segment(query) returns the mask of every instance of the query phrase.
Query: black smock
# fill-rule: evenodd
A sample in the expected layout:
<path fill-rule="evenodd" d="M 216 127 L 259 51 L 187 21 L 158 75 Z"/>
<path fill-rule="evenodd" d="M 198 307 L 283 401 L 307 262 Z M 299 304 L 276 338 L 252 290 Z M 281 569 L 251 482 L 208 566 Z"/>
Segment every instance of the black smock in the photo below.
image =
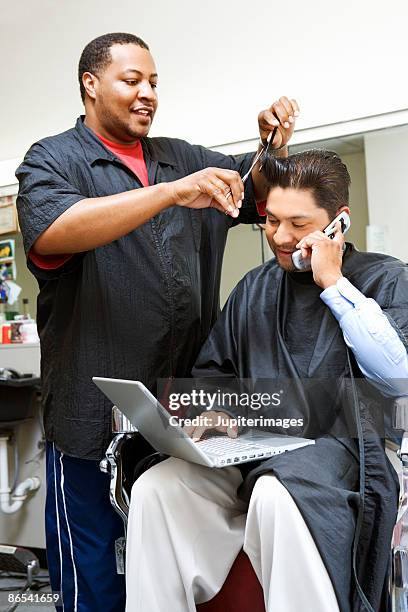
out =
<path fill-rule="evenodd" d="M 363 377 L 352 357 L 350 361 L 339 324 L 319 296 L 322 290 L 316 286 L 310 273 L 286 273 L 273 260 L 247 274 L 232 293 L 201 352 L 193 372 L 195 377 L 208 380 L 224 378 L 228 387 L 228 379 L 252 379 L 257 391 L 266 385 L 266 381 L 277 381 L 292 395 L 286 405 L 286 416 L 304 416 L 306 421 L 306 435 L 317 436 L 316 444 L 271 458 L 257 464 L 245 464 L 242 470 L 244 481 L 239 493 L 248 502 L 257 477 L 272 471 L 292 495 L 312 534 L 333 583 L 341 612 L 365 610 L 357 593 L 352 567 L 352 552 L 360 501 L 364 498 L 364 509 L 356 554 L 356 563 L 359 582 L 374 610 L 386 610 L 386 584 L 392 532 L 396 517 L 398 494 L 398 479 L 384 452 L 383 425 L 383 410 L 391 407 L 392 399 L 387 400 L 369 383 L 357 384 L 359 421 L 363 430 L 359 445 L 356 427 L 352 426 L 350 435 L 333 436 L 331 427 L 338 417 L 336 406 L 339 396 L 350 396 L 350 365 L 355 377 Z M 347 244 L 343 265 L 343 273 L 365 296 L 374 298 L 382 308 L 407 348 L 408 326 L 408 267 L 396 259 L 379 254 L 361 253 Z M 360 496 L 359 472 L 361 447 L 365 451 L 364 472 L 364 496 Z M 277 416 L 277 408 L 266 408 L 248 416 Z"/>
<path fill-rule="evenodd" d="M 213 209 L 195 210 L 173 205 L 127 235 L 104 246 L 74 256 L 59 269 L 47 270 L 37 267 L 29 257 L 28 266 L 38 280 L 40 291 L 38 299 L 37 320 L 41 344 L 41 368 L 46 438 L 68 455 L 95 460 L 102 459 L 111 438 L 111 403 L 92 382 L 92 375 L 140 380 L 155 393 L 157 378 L 188 376 L 200 349 L 219 313 L 219 290 L 222 261 L 228 230 L 237 221 Z M 83 118 L 79 118 L 74 129 L 34 143 L 16 173 L 20 186 L 17 205 L 26 254 L 37 239 L 65 210 L 81 199 L 105 196 L 142 187 L 141 181 L 83 124 Z M 150 184 L 172 181 L 210 166 L 234 169 L 242 175 L 249 169 L 254 154 L 235 157 L 223 155 L 176 139 L 162 138 L 142 138 L 142 146 Z M 245 197 L 238 221 L 248 223 L 259 222 L 250 178 L 245 186 Z"/>

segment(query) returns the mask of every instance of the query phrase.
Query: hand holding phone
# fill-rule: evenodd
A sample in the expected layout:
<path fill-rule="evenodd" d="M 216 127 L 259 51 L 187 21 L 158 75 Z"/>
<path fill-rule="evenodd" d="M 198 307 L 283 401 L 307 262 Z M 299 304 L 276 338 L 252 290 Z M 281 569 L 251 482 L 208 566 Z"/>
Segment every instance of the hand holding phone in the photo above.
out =
<path fill-rule="evenodd" d="M 343 235 L 348 231 L 351 225 L 351 221 L 348 213 L 343 211 L 337 216 L 333 220 L 322 232 L 332 240 L 335 234 L 335 229 L 336 223 L 340 222 Z M 301 250 L 296 250 L 292 255 L 292 260 L 294 265 L 297 270 L 302 271 L 307 271 L 311 269 L 311 257 L 305 258 L 302 257 Z"/>

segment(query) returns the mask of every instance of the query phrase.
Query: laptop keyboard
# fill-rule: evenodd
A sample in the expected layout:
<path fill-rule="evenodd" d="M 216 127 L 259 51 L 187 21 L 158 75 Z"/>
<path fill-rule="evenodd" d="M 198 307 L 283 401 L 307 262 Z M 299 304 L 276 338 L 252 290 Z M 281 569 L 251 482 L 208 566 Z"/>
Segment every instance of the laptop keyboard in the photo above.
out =
<path fill-rule="evenodd" d="M 314 441 L 303 441 L 298 438 L 296 444 L 290 448 L 291 445 L 285 444 L 278 446 L 270 446 L 265 439 L 258 443 L 255 439 L 231 438 L 224 435 L 210 436 L 195 443 L 209 456 L 213 456 L 217 466 L 221 467 L 237 463 L 241 463 L 268 458 L 311 443 L 314 444 Z"/>
<path fill-rule="evenodd" d="M 252 442 L 243 441 L 238 438 L 234 439 L 225 436 L 218 437 L 218 436 L 196 442 L 196 443 L 204 452 L 214 454 L 220 456 L 231 454 L 244 454 L 249 453 L 255 457 L 255 452 L 265 450 L 265 447 Z"/>

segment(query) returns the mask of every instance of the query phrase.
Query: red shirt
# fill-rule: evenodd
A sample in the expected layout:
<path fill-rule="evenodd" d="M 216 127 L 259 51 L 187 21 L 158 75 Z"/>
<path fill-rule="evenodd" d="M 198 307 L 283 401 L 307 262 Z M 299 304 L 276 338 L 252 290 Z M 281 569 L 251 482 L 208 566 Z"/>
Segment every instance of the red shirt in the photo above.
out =
<path fill-rule="evenodd" d="M 113 143 L 100 135 L 95 133 L 107 149 L 109 150 L 125 164 L 137 176 L 144 187 L 149 186 L 148 174 L 141 144 L 139 139 L 135 144 L 123 144 Z M 33 263 L 40 268 L 45 269 L 56 269 L 60 267 L 70 259 L 73 255 L 42 256 L 34 253 L 30 249 L 29 256 Z"/>
<path fill-rule="evenodd" d="M 128 166 L 139 179 L 143 186 L 144 187 L 149 186 L 149 183 L 147 170 L 140 141 L 139 139 L 136 144 L 118 144 L 110 141 L 96 133 L 96 136 L 100 139 L 107 149 L 108 149 L 121 160 L 124 164 Z"/>

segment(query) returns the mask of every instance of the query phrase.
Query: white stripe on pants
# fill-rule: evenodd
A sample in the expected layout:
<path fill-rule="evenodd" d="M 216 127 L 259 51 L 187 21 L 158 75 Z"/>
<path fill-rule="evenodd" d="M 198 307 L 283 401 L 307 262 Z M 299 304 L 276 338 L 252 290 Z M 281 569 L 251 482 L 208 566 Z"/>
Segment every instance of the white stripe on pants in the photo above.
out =
<path fill-rule="evenodd" d="M 273 475 L 262 475 L 255 485 L 248 509 L 237 497 L 237 489 L 242 481 L 241 472 L 235 467 L 214 469 L 171 458 L 146 471 L 133 486 L 130 508 L 127 543 L 127 612 L 196 612 L 195 604 L 210 600 L 219 592 L 240 549 L 244 548 L 263 587 L 267 612 L 296 612 L 300 609 L 316 612 L 338 612 L 338 605 L 331 581 L 311 535 L 292 497 Z"/>

